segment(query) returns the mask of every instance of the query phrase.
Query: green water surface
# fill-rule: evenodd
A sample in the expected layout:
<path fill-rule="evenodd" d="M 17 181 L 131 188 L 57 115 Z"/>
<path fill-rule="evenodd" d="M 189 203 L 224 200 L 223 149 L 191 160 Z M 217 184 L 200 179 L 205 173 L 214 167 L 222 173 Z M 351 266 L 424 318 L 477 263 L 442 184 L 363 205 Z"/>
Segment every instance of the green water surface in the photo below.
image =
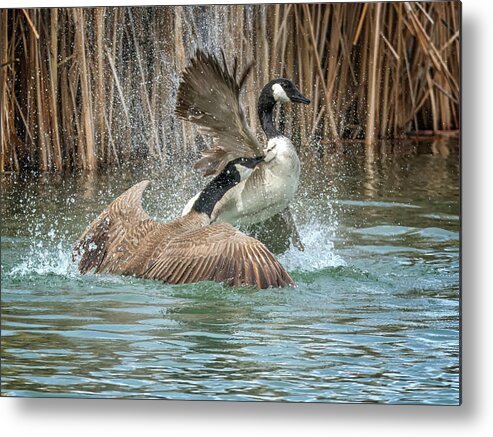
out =
<path fill-rule="evenodd" d="M 177 216 L 185 202 L 204 182 L 191 168 L 158 170 L 116 170 L 110 174 L 69 176 L 49 175 L 22 177 L 15 175 L 2 175 L 1 284 L 2 315 L 1 388 L 2 396 L 49 396 L 193 399 L 458 404 L 459 398 L 459 163 L 457 146 L 439 143 L 408 146 L 371 157 L 361 152 L 331 153 L 304 161 L 301 187 L 292 208 L 307 250 L 300 252 L 293 248 L 279 257 L 297 283 L 297 288 L 277 290 L 232 289 L 211 282 L 177 286 L 133 278 L 90 274 L 82 277 L 70 260 L 71 247 L 86 225 L 114 198 L 140 179 L 152 179 L 143 204 L 153 217 L 165 221 Z"/>

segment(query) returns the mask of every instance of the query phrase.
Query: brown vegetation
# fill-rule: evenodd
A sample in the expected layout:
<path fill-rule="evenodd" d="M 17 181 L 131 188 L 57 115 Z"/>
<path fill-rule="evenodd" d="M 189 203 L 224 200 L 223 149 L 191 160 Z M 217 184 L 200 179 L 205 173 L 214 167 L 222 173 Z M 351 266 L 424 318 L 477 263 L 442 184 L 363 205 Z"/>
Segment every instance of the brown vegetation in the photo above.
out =
<path fill-rule="evenodd" d="M 176 120 L 173 107 L 180 73 L 197 47 L 216 52 L 222 47 L 230 60 L 237 55 L 241 67 L 253 58 L 257 63 L 247 84 L 245 100 L 253 128 L 258 129 L 254 110 L 259 89 L 271 78 L 282 76 L 292 78 L 313 104 L 307 107 L 292 107 L 280 113 L 282 128 L 291 134 L 304 151 L 329 143 L 358 139 L 370 144 L 379 139 L 399 137 L 406 132 L 419 130 L 448 131 L 459 128 L 460 6 L 458 2 L 397 2 L 385 3 L 310 4 L 104 8 L 22 9 L 1 11 L 1 171 L 84 169 L 102 168 L 145 158 L 163 164 L 172 159 L 196 157 L 202 141 L 193 127 Z"/>

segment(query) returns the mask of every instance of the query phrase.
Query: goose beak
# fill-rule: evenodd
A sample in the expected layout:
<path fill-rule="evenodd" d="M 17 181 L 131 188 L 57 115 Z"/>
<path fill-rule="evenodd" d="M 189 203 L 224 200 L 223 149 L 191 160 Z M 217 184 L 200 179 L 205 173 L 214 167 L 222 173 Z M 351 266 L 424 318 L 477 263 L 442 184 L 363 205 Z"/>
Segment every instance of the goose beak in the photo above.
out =
<path fill-rule="evenodd" d="M 304 96 L 297 90 L 296 90 L 290 98 L 291 101 L 294 102 L 298 103 L 309 104 L 311 103 L 310 99 L 309 99 Z"/>
<path fill-rule="evenodd" d="M 265 157 L 263 156 L 259 156 L 252 158 L 248 158 L 248 162 L 243 165 L 247 166 L 249 168 L 254 169 L 259 163 L 264 161 Z"/>
<path fill-rule="evenodd" d="M 254 167 L 258 165 L 260 163 L 264 161 L 265 157 L 266 156 L 260 156 L 253 158 L 254 162 L 255 160 Z"/>

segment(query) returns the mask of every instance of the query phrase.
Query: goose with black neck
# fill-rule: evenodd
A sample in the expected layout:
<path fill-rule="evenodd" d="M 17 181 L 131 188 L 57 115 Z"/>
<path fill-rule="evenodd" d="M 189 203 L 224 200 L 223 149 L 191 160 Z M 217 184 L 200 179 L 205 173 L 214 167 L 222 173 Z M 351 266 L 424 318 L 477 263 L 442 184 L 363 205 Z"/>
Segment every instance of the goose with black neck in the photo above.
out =
<path fill-rule="evenodd" d="M 212 222 L 223 222 L 239 225 L 250 225 L 261 222 L 279 213 L 283 212 L 294 226 L 288 207 L 298 187 L 300 172 L 300 161 L 291 140 L 276 128 L 273 115 L 276 104 L 288 102 L 309 104 L 310 100 L 302 95 L 290 79 L 281 78 L 272 80 L 264 86 L 259 96 L 257 106 L 257 114 L 267 139 L 266 146 L 262 147 L 248 126 L 240 100 L 240 92 L 252 65 L 246 68 L 239 80 L 236 79 L 237 62 L 230 73 L 223 56 L 222 64 L 216 57 L 199 51 L 183 74 L 178 92 L 176 112 L 182 118 L 198 125 L 201 133 L 213 138 L 213 146 L 204 150 L 203 157 L 194 165 L 207 175 L 216 174 L 221 171 L 227 161 L 239 155 L 248 156 L 265 155 L 264 162 L 258 165 L 250 177 L 227 192 L 214 208 L 211 215 Z M 182 214 L 189 212 L 200 193 L 189 200 Z"/>
<path fill-rule="evenodd" d="M 160 223 L 150 218 L 142 207 L 142 195 L 149 181 L 143 181 L 133 186 L 110 204 L 88 227 L 76 244 L 73 251 L 74 259 L 79 258 L 79 269 L 82 274 L 93 270 L 97 273 L 110 273 L 164 281 L 173 284 L 193 283 L 205 280 L 223 282 L 232 286 L 253 286 L 260 288 L 291 286 L 295 283 L 267 247 L 259 241 L 244 234 L 230 224 L 224 223 L 211 224 L 211 215 L 217 202 L 228 192 L 248 177 L 259 163 L 263 161 L 263 157 L 250 158 L 242 157 L 229 162 L 220 174 L 210 181 L 200 194 L 187 214 L 168 223 Z"/>

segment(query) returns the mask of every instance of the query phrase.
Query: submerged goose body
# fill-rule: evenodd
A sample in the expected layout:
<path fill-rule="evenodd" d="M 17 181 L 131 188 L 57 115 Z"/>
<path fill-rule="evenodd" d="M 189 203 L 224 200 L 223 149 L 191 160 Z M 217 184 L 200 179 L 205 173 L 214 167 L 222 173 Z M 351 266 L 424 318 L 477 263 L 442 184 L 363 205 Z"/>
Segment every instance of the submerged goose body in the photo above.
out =
<path fill-rule="evenodd" d="M 265 159 L 255 170 L 249 178 L 232 189 L 218 202 L 212 213 L 212 221 L 243 225 L 249 225 L 261 222 L 286 209 L 293 198 L 298 187 L 300 172 L 300 161 L 291 140 L 277 130 L 273 121 L 274 106 L 279 102 L 297 102 L 306 104 L 310 103 L 288 79 L 278 79 L 270 81 L 262 90 L 258 100 L 257 113 L 268 142 L 265 147 L 261 146 L 248 126 L 239 99 L 240 92 L 251 66 L 247 67 L 238 82 L 236 78 L 236 60 L 231 74 L 224 60 L 222 64 L 213 56 L 205 54 L 199 51 L 183 75 L 178 94 L 176 111 L 179 116 L 200 126 L 200 132 L 211 137 L 214 145 L 203 152 L 203 157 L 194 166 L 204 171 L 204 175 L 217 174 L 228 160 L 240 155 L 247 156 L 265 155 Z M 187 215 L 200 192 L 185 205 L 183 213 Z"/>
<path fill-rule="evenodd" d="M 229 224 L 211 224 L 211 214 L 217 202 L 231 189 L 247 177 L 261 158 L 241 158 L 229 163 L 222 172 L 209 183 L 195 202 L 189 213 L 168 223 L 160 223 L 151 219 L 142 207 L 142 194 L 150 181 L 143 181 L 133 186 L 109 205 L 95 221 L 91 223 L 75 245 L 73 257 L 80 257 L 79 270 L 83 273 L 93 270 L 98 273 L 111 273 L 158 280 L 173 284 L 182 284 L 208 280 L 226 283 L 233 286 L 250 285 L 260 288 L 294 286 L 293 280 L 269 250 L 259 241 L 244 234 Z"/>

